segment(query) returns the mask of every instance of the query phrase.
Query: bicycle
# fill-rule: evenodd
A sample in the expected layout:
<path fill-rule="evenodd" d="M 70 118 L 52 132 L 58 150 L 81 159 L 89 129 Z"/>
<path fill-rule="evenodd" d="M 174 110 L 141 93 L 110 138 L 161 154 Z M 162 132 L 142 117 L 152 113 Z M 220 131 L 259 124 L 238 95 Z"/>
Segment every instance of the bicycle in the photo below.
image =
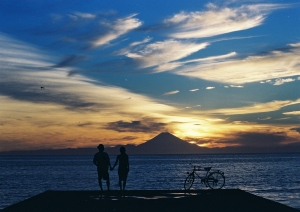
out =
<path fill-rule="evenodd" d="M 221 189 L 225 184 L 225 179 L 224 172 L 223 172 L 219 170 L 214 170 L 210 169 L 213 167 L 206 167 L 202 168 L 199 166 L 193 166 L 193 171 L 191 172 L 187 172 L 188 175 L 185 180 L 184 185 L 184 189 L 189 191 L 194 183 L 196 175 L 201 181 L 201 184 L 205 184 L 207 188 L 208 187 L 212 189 Z M 196 172 L 199 171 L 206 171 L 206 174 L 202 176 L 199 176 L 201 175 Z"/>

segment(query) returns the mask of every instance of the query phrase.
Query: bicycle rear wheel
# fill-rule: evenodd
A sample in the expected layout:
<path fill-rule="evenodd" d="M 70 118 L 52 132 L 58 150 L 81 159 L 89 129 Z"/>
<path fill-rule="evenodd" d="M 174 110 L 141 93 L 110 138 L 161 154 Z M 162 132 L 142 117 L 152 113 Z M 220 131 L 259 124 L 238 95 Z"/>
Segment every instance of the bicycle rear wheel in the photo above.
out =
<path fill-rule="evenodd" d="M 224 186 L 225 182 L 225 176 L 219 172 L 211 172 L 208 176 L 206 180 L 206 184 L 212 189 L 220 189 Z"/>
<path fill-rule="evenodd" d="M 192 187 L 195 177 L 193 173 L 190 173 L 187 177 L 184 184 L 184 189 L 187 190 L 188 190 Z"/>

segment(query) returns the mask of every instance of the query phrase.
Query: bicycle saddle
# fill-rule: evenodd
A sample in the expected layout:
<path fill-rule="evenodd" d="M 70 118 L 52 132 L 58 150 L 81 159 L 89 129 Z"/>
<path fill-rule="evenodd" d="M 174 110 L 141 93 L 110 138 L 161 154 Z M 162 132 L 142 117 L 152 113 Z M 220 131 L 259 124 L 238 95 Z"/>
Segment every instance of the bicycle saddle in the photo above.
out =
<path fill-rule="evenodd" d="M 210 171 L 212 167 L 205 167 L 204 170 L 206 171 Z"/>

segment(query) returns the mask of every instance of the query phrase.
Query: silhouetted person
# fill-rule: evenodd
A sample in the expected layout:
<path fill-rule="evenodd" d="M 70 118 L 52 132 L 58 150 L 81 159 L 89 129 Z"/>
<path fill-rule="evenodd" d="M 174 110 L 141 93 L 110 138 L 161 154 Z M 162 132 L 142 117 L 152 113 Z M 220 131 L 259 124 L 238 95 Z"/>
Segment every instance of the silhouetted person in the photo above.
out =
<path fill-rule="evenodd" d="M 126 151 L 125 147 L 121 147 L 120 149 L 120 153 L 122 153 L 118 155 L 115 163 L 112 169 L 119 163 L 118 172 L 119 180 L 119 184 L 120 190 L 125 190 L 127 178 L 129 170 L 129 159 L 127 154 L 125 153 Z M 123 180 L 123 184 L 122 186 L 122 182 Z"/>
<path fill-rule="evenodd" d="M 110 182 L 108 170 L 109 168 L 112 169 L 110 162 L 110 159 L 107 153 L 105 152 L 104 151 L 104 146 L 101 144 L 99 144 L 97 148 L 98 148 L 99 152 L 94 155 L 93 162 L 97 167 L 98 175 L 98 180 L 101 191 L 103 191 L 102 183 L 102 179 L 106 180 L 106 183 L 108 191 L 110 190 Z"/>

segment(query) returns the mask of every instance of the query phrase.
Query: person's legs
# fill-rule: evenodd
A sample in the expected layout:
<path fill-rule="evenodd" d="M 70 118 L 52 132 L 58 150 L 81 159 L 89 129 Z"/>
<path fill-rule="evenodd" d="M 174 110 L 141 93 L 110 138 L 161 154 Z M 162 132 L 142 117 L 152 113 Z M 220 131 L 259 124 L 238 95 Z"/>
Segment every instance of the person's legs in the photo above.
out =
<path fill-rule="evenodd" d="M 109 176 L 106 181 L 106 183 L 108 191 L 110 190 L 110 181 Z"/>
<path fill-rule="evenodd" d="M 119 185 L 121 191 L 122 189 L 122 182 L 120 178 L 119 180 Z"/>
<path fill-rule="evenodd" d="M 124 179 L 123 184 L 123 190 L 125 190 L 126 184 L 126 179 Z"/>
<path fill-rule="evenodd" d="M 125 171 L 123 177 L 122 176 L 123 184 L 123 190 L 125 190 L 126 184 L 128 173 L 129 172 Z"/>
<path fill-rule="evenodd" d="M 104 175 L 103 173 L 103 179 L 106 180 L 106 183 L 108 191 L 110 190 L 110 182 L 109 175 L 108 171 L 105 171 Z"/>
<path fill-rule="evenodd" d="M 119 187 L 121 191 L 122 189 L 122 172 L 119 168 L 118 172 L 119 182 Z"/>
<path fill-rule="evenodd" d="M 101 179 L 99 182 L 99 186 L 101 190 L 102 192 L 103 190 L 102 183 Z"/>
<path fill-rule="evenodd" d="M 101 190 L 102 191 L 103 191 L 102 182 L 102 175 L 99 171 L 98 174 L 98 180 L 99 186 Z"/>

